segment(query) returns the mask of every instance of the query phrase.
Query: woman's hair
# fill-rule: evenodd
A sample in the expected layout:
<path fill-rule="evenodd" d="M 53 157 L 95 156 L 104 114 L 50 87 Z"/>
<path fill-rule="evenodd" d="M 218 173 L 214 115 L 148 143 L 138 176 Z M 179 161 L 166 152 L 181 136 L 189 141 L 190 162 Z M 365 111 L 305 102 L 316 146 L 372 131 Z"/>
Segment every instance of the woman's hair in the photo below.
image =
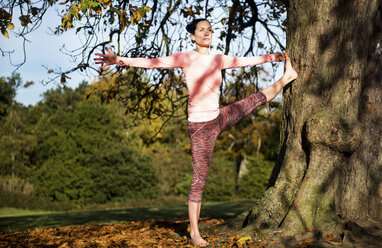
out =
<path fill-rule="evenodd" d="M 196 29 L 197 24 L 202 21 L 206 21 L 210 22 L 207 19 L 203 18 L 199 18 L 195 19 L 189 23 L 186 27 L 186 29 L 189 33 L 194 34 Z"/>

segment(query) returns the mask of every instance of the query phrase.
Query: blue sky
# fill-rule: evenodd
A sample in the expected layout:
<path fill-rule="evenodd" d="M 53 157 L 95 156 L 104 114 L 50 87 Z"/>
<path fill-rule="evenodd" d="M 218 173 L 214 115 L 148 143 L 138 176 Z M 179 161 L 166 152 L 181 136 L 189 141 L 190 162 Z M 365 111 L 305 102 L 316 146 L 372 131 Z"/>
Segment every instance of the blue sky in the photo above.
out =
<path fill-rule="evenodd" d="M 58 50 L 64 45 L 68 48 L 75 48 L 81 46 L 80 40 L 75 37 L 73 29 L 61 35 L 52 35 L 48 27 L 53 28 L 59 24 L 60 19 L 54 9 L 50 9 L 47 13 L 42 25 L 35 31 L 27 35 L 28 42 L 26 44 L 27 59 L 25 64 L 16 71 L 20 74 L 24 82 L 33 80 L 35 84 L 28 88 L 20 88 L 17 92 L 16 101 L 23 103 L 25 105 L 34 104 L 43 99 L 40 94 L 53 87 L 57 87 L 57 84 L 51 83 L 45 86 L 39 82 L 43 81 L 48 81 L 50 76 L 47 71 L 43 66 L 44 65 L 50 68 L 61 68 L 65 70 L 73 67 L 73 63 L 71 63 L 69 57 Z M 23 60 L 22 39 L 16 37 L 14 32 L 11 31 L 9 40 L 1 35 L 0 40 L 0 46 L 2 50 L 14 50 L 12 57 L 12 63 L 15 64 L 19 63 Z M 16 67 L 11 65 L 8 57 L 0 56 L 0 76 L 5 77 L 10 76 Z M 68 76 L 72 78 L 68 80 L 68 86 L 74 88 L 83 80 L 92 81 L 85 75 L 75 72 Z M 16 19 L 15 30 L 19 29 L 18 21 Z"/>

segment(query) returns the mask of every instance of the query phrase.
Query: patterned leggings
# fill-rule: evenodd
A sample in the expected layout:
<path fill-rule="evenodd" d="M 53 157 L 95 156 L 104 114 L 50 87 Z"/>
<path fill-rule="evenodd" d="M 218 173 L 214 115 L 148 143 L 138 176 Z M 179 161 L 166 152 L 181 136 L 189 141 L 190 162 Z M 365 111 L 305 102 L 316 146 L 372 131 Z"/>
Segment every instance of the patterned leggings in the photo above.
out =
<path fill-rule="evenodd" d="M 266 97 L 262 92 L 258 92 L 247 97 L 241 100 L 231 104 L 221 109 L 218 117 L 213 120 L 202 122 L 188 122 L 188 129 L 191 146 L 192 159 L 193 173 L 193 177 L 190 191 L 187 199 L 194 202 L 201 202 L 203 192 L 208 175 L 211 160 L 215 142 L 219 134 L 230 128 L 245 117 L 255 109 L 260 106 L 266 103 Z"/>

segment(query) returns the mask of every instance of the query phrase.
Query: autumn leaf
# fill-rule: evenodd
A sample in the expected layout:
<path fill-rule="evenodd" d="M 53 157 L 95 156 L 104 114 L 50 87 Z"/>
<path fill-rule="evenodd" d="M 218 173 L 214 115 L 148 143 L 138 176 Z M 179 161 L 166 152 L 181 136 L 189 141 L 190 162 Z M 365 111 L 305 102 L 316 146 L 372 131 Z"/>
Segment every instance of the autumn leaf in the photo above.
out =
<path fill-rule="evenodd" d="M 248 240 L 251 240 L 251 237 L 249 236 L 245 236 L 243 237 L 242 237 L 238 240 L 237 241 L 238 243 L 243 244 Z"/>
<path fill-rule="evenodd" d="M 4 36 L 9 39 L 9 35 L 7 30 L 4 28 L 2 28 L 1 31 L 3 35 Z"/>
<path fill-rule="evenodd" d="M 14 28 L 14 24 L 10 22 L 8 22 L 7 25 L 7 27 L 9 30 L 13 30 Z"/>

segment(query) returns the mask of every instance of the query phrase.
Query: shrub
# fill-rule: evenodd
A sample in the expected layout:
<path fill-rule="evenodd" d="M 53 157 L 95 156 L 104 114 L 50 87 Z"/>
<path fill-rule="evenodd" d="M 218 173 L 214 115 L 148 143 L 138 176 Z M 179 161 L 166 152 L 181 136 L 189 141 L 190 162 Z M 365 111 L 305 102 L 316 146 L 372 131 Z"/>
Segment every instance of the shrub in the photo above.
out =
<path fill-rule="evenodd" d="M 213 159 L 210 168 L 209 174 L 203 194 L 203 200 L 218 201 L 228 200 L 234 195 L 235 191 L 236 170 L 234 162 L 230 161 L 223 157 L 217 157 Z M 181 182 L 176 185 L 176 193 L 183 195 L 188 195 L 190 188 L 191 182 L 193 175 L 192 169 L 184 178 Z"/>
<path fill-rule="evenodd" d="M 42 166 L 34 175 L 35 190 L 34 193 L 37 196 L 46 198 L 52 201 L 65 202 L 71 201 L 83 206 L 87 199 L 91 197 L 91 193 L 89 189 L 91 183 L 89 175 L 89 169 L 77 164 L 72 160 L 64 161 L 49 159 Z"/>
<path fill-rule="evenodd" d="M 203 199 L 213 201 L 223 201 L 228 200 L 235 194 L 236 174 L 236 167 L 234 162 L 227 159 L 223 157 L 216 157 L 212 163 L 211 163 L 209 175 L 203 195 Z"/>
<path fill-rule="evenodd" d="M 248 170 L 247 173 L 242 176 L 238 182 L 238 194 L 243 197 L 248 198 L 256 198 L 260 196 L 266 189 L 268 184 L 268 181 L 270 177 L 274 163 L 270 161 L 264 160 L 263 156 L 258 155 L 256 156 L 248 156 L 248 162 L 247 166 Z"/>
<path fill-rule="evenodd" d="M 104 203 L 108 201 L 120 201 L 126 199 L 133 200 L 154 198 L 158 192 L 158 178 L 150 157 L 138 154 L 139 152 L 129 147 L 125 144 L 120 147 L 112 147 L 99 153 L 94 154 L 89 160 L 90 176 L 92 183 L 90 187 L 91 188 L 92 196 L 91 201 L 97 203 Z"/>
<path fill-rule="evenodd" d="M 153 159 L 154 166 L 157 172 L 159 181 L 159 192 L 158 192 L 161 196 L 176 195 L 177 193 L 177 184 L 181 183 L 186 175 L 192 175 L 191 162 L 191 156 L 182 151 L 178 148 L 173 147 L 166 145 L 159 144 L 155 144 L 151 150 L 150 155 Z"/>
<path fill-rule="evenodd" d="M 158 179 L 150 158 L 146 156 L 142 156 L 135 150 L 130 148 L 125 144 L 118 144 L 102 151 L 94 153 L 88 160 L 86 164 L 82 166 L 73 161 L 48 160 L 43 165 L 35 174 L 34 178 L 35 184 L 35 194 L 40 197 L 44 197 L 53 201 L 66 202 L 70 201 L 82 206 L 91 203 L 104 203 L 108 201 L 119 201 L 127 199 L 132 200 L 153 198 L 158 193 Z"/>

